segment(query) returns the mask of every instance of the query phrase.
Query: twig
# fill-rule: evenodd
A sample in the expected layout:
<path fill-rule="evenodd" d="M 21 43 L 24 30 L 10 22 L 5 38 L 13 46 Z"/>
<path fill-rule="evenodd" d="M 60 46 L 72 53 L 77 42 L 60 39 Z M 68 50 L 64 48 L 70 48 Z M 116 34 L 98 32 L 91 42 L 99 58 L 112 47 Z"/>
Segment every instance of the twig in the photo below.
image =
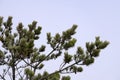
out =
<path fill-rule="evenodd" d="M 20 73 L 23 71 L 21 71 L 19 72 L 17 67 L 16 65 L 16 69 L 18 73 L 18 75 L 19 75 L 22 80 L 23 78 Z"/>
<path fill-rule="evenodd" d="M 9 70 L 10 68 L 9 66 L 7 70 L 3 75 L 4 78 L 5 76 Z"/>
<path fill-rule="evenodd" d="M 60 66 L 59 70 L 60 70 L 67 64 L 63 62 Z"/>
<path fill-rule="evenodd" d="M 58 71 L 56 71 L 48 75 L 43 77 L 40 79 L 38 80 L 43 80 L 51 76 L 52 75 L 56 74 L 57 73 L 63 73 L 61 72 L 68 68 L 80 62 L 81 62 L 81 60 L 79 61 L 74 63 Z"/>
<path fill-rule="evenodd" d="M 0 75 L 1 79 L 6 80 L 4 77 L 5 76 Z"/>
<path fill-rule="evenodd" d="M 32 65 L 23 59 L 24 62 L 28 65 L 33 68 L 34 68 L 36 67 Z"/>

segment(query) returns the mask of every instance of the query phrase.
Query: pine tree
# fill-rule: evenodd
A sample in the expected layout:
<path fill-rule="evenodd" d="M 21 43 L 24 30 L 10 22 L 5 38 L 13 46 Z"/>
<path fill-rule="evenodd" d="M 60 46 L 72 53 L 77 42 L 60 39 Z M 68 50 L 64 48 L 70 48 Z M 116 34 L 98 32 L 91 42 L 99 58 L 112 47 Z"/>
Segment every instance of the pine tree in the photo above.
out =
<path fill-rule="evenodd" d="M 12 80 L 61 80 L 70 80 L 70 76 L 61 76 L 61 74 L 66 74 L 75 73 L 75 74 L 83 71 L 83 65 L 89 66 L 90 65 L 95 62 L 95 58 L 99 56 L 101 50 L 105 48 L 106 48 L 109 43 L 108 41 L 102 41 L 101 42 L 100 37 L 96 37 L 94 42 L 86 42 L 86 50 L 85 50 L 80 46 L 77 47 L 76 52 L 73 53 L 75 54 L 70 54 L 69 50 L 72 48 L 74 49 L 75 44 L 77 40 L 76 38 L 73 38 L 73 36 L 76 32 L 77 25 L 74 24 L 71 28 L 67 30 L 62 32 L 62 34 L 56 33 L 53 37 L 50 32 L 46 34 L 47 36 L 47 43 L 46 45 L 50 45 L 50 47 L 52 50 L 48 53 L 44 53 L 46 50 L 46 46 L 44 45 L 41 45 L 38 49 L 35 45 L 35 41 L 38 40 L 39 40 L 39 36 L 41 33 L 42 28 L 41 26 L 37 26 L 37 21 L 33 21 L 32 23 L 28 25 L 28 28 L 25 28 L 23 24 L 21 23 L 18 24 L 16 28 L 16 32 L 14 31 L 12 25 L 13 25 L 11 16 L 10 15 L 6 21 L 3 21 L 3 17 L 0 17 L 0 43 L 1 47 L 0 52 L 0 74 L 0 79 L 3 80 L 8 80 L 8 75 L 11 79 Z M 44 67 L 45 66 L 45 62 L 49 62 L 51 60 L 56 61 L 59 57 L 63 57 L 63 62 L 60 62 L 62 63 L 57 65 L 60 65 L 58 70 L 53 71 L 55 72 L 50 73 L 47 71 L 40 72 Z"/>

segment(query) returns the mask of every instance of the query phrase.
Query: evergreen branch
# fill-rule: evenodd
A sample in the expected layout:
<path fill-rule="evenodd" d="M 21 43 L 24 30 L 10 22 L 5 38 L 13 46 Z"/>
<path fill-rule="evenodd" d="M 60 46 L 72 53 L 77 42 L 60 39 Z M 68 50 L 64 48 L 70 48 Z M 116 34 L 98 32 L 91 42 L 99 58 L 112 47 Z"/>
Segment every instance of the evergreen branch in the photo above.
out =
<path fill-rule="evenodd" d="M 63 73 L 61 72 L 68 68 L 75 65 L 76 64 L 80 62 L 81 62 L 81 60 L 79 61 L 74 63 L 64 68 L 54 72 L 48 75 L 43 77 L 40 79 L 38 80 L 42 80 L 46 79 L 51 76 L 57 73 Z M 64 74 L 65 74 L 65 73 L 64 72 Z"/>
<path fill-rule="evenodd" d="M 36 70 L 38 65 L 51 55 L 56 49 L 53 49 L 43 60 L 38 62 L 35 66 L 29 65 L 34 68 L 34 73 Z"/>
<path fill-rule="evenodd" d="M 35 70 L 39 64 L 48 58 L 55 50 L 59 47 L 60 43 L 56 46 L 57 47 L 53 49 L 43 60 L 38 62 L 35 66 L 34 70 L 35 72 Z"/>

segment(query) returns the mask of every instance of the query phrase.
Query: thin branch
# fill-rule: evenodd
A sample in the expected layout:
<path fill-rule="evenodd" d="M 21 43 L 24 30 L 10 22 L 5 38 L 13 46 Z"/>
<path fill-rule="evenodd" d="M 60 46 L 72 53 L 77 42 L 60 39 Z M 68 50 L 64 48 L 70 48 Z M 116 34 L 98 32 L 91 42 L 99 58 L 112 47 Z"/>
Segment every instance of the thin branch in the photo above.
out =
<path fill-rule="evenodd" d="M 21 61 L 22 60 L 16 60 L 16 64 L 15 65 L 19 64 Z"/>
<path fill-rule="evenodd" d="M 48 58 L 59 46 L 60 44 L 59 42 L 57 45 L 46 57 L 35 66 L 37 66 L 42 62 Z"/>
<path fill-rule="evenodd" d="M 37 66 L 46 59 L 56 50 L 57 47 L 58 49 L 59 43 L 56 48 L 53 49 L 42 61 L 40 61 L 34 66 L 29 63 L 25 60 L 23 59 L 24 62 L 29 66 L 35 69 L 34 70 L 34 71 L 39 68 Z"/>
<path fill-rule="evenodd" d="M 51 55 L 56 49 L 54 49 L 41 61 L 40 61 L 36 64 L 34 68 L 34 73 L 36 70 L 38 65 Z"/>
<path fill-rule="evenodd" d="M 38 62 L 35 66 L 36 67 L 42 62 L 50 56 L 56 49 L 56 48 L 52 50 L 43 60 Z"/>
<path fill-rule="evenodd" d="M 36 67 L 32 65 L 25 60 L 23 59 L 24 62 L 29 66 L 33 68 L 34 68 Z"/>
<path fill-rule="evenodd" d="M 18 69 L 28 67 L 28 65 L 26 65 L 22 66 L 24 65 L 18 67 L 15 69 Z"/>
<path fill-rule="evenodd" d="M 60 66 L 59 70 L 60 70 L 67 64 L 63 62 Z"/>
<path fill-rule="evenodd" d="M 61 74 L 67 74 L 76 73 L 71 71 L 69 72 L 61 72 Z"/>
<path fill-rule="evenodd" d="M 7 70 L 3 75 L 4 78 L 5 76 L 8 72 L 10 68 L 9 66 Z"/>
<path fill-rule="evenodd" d="M 17 67 L 16 65 L 16 69 L 18 73 L 18 75 L 19 75 L 22 80 L 23 78 L 21 74 L 20 74 L 22 71 L 19 72 Z"/>
<path fill-rule="evenodd" d="M 8 74 L 11 80 L 12 80 L 11 73 L 9 71 Z"/>
<path fill-rule="evenodd" d="M 48 75 L 43 77 L 40 79 L 38 80 L 43 80 L 51 76 L 52 75 L 56 74 L 57 73 L 63 73 L 61 72 L 68 68 L 80 62 L 81 62 L 81 60 L 79 61 L 74 63 L 58 71 L 56 71 Z"/>
<path fill-rule="evenodd" d="M 4 76 L 0 75 L 0 78 L 4 80 L 6 80 Z"/>

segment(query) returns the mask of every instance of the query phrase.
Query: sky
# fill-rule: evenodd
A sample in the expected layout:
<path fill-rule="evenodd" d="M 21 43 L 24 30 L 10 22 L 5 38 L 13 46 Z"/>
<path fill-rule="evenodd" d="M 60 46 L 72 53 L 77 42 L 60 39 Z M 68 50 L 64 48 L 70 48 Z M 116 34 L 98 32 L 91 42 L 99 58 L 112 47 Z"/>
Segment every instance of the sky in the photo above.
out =
<path fill-rule="evenodd" d="M 120 45 L 119 46 L 120 36 L 119 38 L 120 32 L 120 0 L 0 0 L 0 16 L 3 16 L 5 21 L 8 17 L 9 16 L 13 16 L 13 21 L 14 25 L 13 26 L 15 30 L 15 28 L 19 22 L 23 22 L 24 26 L 26 26 L 32 22 L 34 20 L 38 21 L 38 25 L 42 26 L 42 32 L 41 36 L 42 38 L 41 43 L 46 43 L 45 41 L 46 37 L 45 37 L 47 32 L 51 32 L 53 34 L 60 32 L 60 33 L 65 30 L 69 28 L 74 24 L 77 24 L 78 26 L 76 35 L 74 36 L 77 40 L 77 44 L 79 47 L 79 45 L 83 47 L 85 46 L 85 42 L 90 41 L 94 41 L 95 36 L 100 36 L 101 40 L 107 40 L 111 43 L 110 44 L 107 48 L 103 50 L 98 58 L 97 57 L 95 63 L 90 66 L 86 67 L 84 67 L 84 71 L 81 73 L 76 74 L 72 74 L 71 80 L 120 80 L 120 61 L 120 55 L 119 51 Z M 50 68 L 54 69 L 54 66 Z M 52 64 L 49 65 L 52 66 Z"/>

